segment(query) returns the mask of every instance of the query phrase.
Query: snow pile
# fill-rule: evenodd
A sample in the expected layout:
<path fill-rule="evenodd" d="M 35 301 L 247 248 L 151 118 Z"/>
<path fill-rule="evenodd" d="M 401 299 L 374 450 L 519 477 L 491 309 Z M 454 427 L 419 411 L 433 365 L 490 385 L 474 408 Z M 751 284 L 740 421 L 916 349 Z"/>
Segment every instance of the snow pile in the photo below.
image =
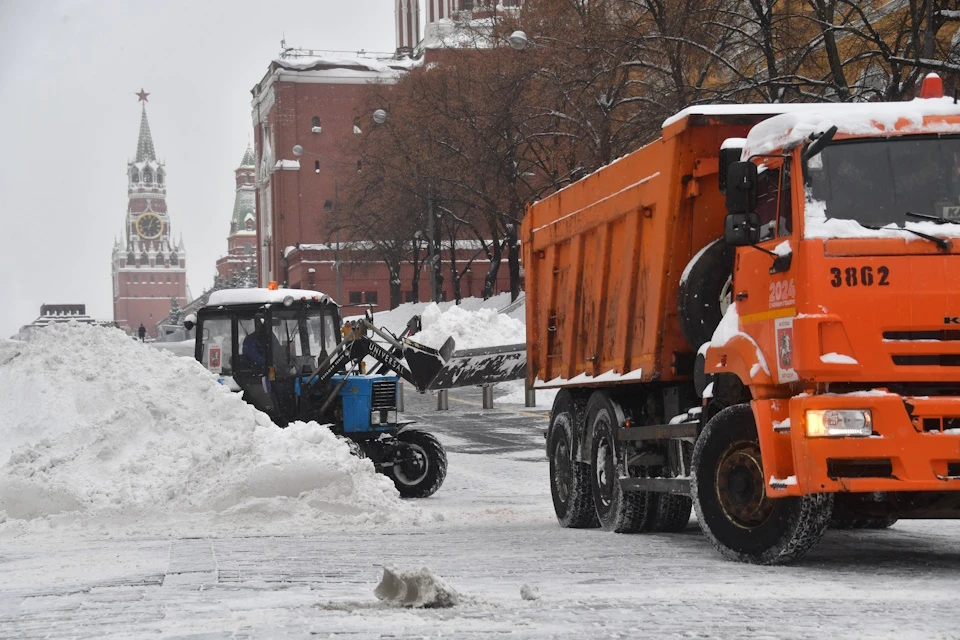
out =
<path fill-rule="evenodd" d="M 115 329 L 70 324 L 48 327 L 29 342 L 0 341 L 0 521 L 23 528 L 29 524 L 19 521 L 118 523 L 210 519 L 230 527 L 277 525 L 288 531 L 291 524 L 369 524 L 406 521 L 418 517 L 419 511 L 401 502 L 391 480 L 375 472 L 371 461 L 352 456 L 348 444 L 317 423 L 296 423 L 283 430 L 222 385 L 197 362 L 135 342 Z"/>
<path fill-rule="evenodd" d="M 459 605 L 459 594 L 441 578 L 437 576 L 427 567 L 410 571 L 400 571 L 390 566 L 383 566 L 383 578 L 374 591 L 377 598 L 391 604 L 422 608 L 444 608 Z"/>
<path fill-rule="evenodd" d="M 526 325 L 521 321 L 499 313 L 496 309 L 482 308 L 475 311 L 469 311 L 460 306 L 452 306 L 443 312 L 437 304 L 430 304 L 422 313 L 422 331 L 411 337 L 414 341 L 429 347 L 440 348 L 449 337 L 454 337 L 457 350 L 526 343 Z"/>
<path fill-rule="evenodd" d="M 455 306 L 467 311 L 476 311 L 480 309 L 503 309 L 511 304 L 510 293 L 502 293 L 485 300 L 481 298 L 473 297 L 463 298 L 458 306 L 452 301 L 436 303 L 426 302 L 411 302 L 402 304 L 392 310 L 374 313 L 374 322 L 376 326 L 384 328 L 398 335 L 403 332 L 408 321 L 415 315 L 422 315 L 427 308 L 435 305 L 441 310 L 447 310 Z M 521 304 L 518 308 L 507 314 L 512 318 L 523 321 L 525 317 L 525 306 Z M 357 318 L 361 316 L 350 316 L 347 320 Z"/>
<path fill-rule="evenodd" d="M 499 390 L 506 390 L 505 394 L 496 398 L 496 402 L 506 404 L 515 404 L 524 405 L 526 400 L 525 393 L 525 380 L 513 380 L 506 382 L 500 383 L 495 386 Z M 536 407 L 541 408 L 551 408 L 556 397 L 560 389 L 537 389 L 535 393 L 536 403 Z"/>

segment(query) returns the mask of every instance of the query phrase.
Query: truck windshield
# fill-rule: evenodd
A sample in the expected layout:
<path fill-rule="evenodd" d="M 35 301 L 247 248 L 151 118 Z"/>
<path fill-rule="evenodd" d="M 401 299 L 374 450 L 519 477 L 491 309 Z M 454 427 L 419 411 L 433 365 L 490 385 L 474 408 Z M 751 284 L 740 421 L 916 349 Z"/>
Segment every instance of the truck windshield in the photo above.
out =
<path fill-rule="evenodd" d="M 920 218 L 932 217 L 939 221 L 960 222 L 960 136 L 928 137 L 891 138 L 880 140 L 837 142 L 828 146 L 818 155 L 809 160 L 806 177 L 808 208 L 812 199 L 828 219 L 843 219 L 856 221 L 865 227 L 881 227 L 892 224 L 903 227 L 907 221 L 915 222 Z"/>

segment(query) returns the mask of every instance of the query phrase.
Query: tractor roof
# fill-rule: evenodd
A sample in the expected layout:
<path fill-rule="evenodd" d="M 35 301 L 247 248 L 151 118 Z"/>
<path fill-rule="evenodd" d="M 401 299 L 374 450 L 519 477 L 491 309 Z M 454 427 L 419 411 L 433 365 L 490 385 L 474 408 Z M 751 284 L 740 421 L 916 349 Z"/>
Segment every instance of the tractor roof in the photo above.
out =
<path fill-rule="evenodd" d="M 286 298 L 291 297 L 296 301 L 303 300 L 315 300 L 332 304 L 336 304 L 334 300 L 325 294 L 317 291 L 298 289 L 285 289 L 246 288 L 242 289 L 224 289 L 213 292 L 208 300 L 207 307 L 231 305 L 264 304 L 282 304 Z"/>

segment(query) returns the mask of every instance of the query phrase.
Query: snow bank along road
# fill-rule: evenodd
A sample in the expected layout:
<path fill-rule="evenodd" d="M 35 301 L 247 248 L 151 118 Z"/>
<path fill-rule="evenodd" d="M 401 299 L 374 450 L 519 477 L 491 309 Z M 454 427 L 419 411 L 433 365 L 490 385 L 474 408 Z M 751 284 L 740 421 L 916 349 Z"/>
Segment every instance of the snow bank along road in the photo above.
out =
<path fill-rule="evenodd" d="M 441 636 L 454 638 L 641 637 L 897 637 L 954 638 L 960 634 L 960 615 L 954 601 L 960 569 L 960 525 L 952 522 L 902 522 L 886 532 L 832 532 L 801 564 L 789 567 L 757 567 L 724 562 L 709 547 L 693 521 L 682 534 L 622 536 L 594 530 L 561 530 L 553 516 L 542 449 L 543 411 L 501 405 L 484 419 L 477 390 L 451 392 L 451 412 L 432 412 L 433 399 L 407 394 L 408 413 L 422 417 L 451 451 L 448 480 L 437 496 L 417 504 L 436 518 L 421 518 L 418 524 L 333 525 L 323 520 L 307 535 L 164 537 L 158 534 L 117 537 L 102 529 L 31 532 L 0 538 L 0 638 L 77 637 L 328 637 L 342 634 L 360 638 Z M 384 563 L 407 569 L 426 565 L 460 591 L 462 605 L 451 609 L 406 610 L 380 604 L 372 594 Z M 524 600 L 519 594 L 524 584 L 539 589 L 540 599 Z"/>

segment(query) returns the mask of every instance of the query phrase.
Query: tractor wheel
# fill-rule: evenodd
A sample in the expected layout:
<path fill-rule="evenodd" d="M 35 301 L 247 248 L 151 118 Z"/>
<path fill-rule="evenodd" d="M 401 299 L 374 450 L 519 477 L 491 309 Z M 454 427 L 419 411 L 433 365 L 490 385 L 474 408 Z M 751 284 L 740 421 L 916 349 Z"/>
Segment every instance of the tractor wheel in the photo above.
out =
<path fill-rule="evenodd" d="M 697 441 L 693 452 L 691 476 L 691 493 L 697 518 L 704 533 L 716 549 L 728 559 L 762 565 L 784 564 L 801 557 L 819 541 L 830 523 L 833 506 L 833 494 L 821 494 L 773 499 L 768 498 L 757 432 L 752 410 L 747 403 L 726 408 L 710 419 Z"/>
<path fill-rule="evenodd" d="M 575 426 L 578 410 L 574 397 L 569 391 L 561 390 L 556 397 L 551 415 L 548 444 L 548 452 L 551 492 L 556 515 L 561 526 L 567 528 L 591 528 L 599 525 L 590 484 L 590 466 L 577 461 L 574 456 Z"/>
<path fill-rule="evenodd" d="M 396 438 L 400 441 L 399 454 L 390 470 L 390 474 L 401 496 L 405 498 L 426 498 L 435 493 L 441 486 L 445 478 L 447 467 L 447 460 L 445 452 L 439 441 L 431 434 L 415 429 L 405 429 L 396 434 Z"/>
<path fill-rule="evenodd" d="M 681 331 L 691 347 L 696 350 L 704 343 L 710 341 L 726 310 L 732 302 L 732 280 L 734 252 L 721 238 L 711 243 L 693 258 L 684 271 L 678 291 L 677 306 Z"/>
<path fill-rule="evenodd" d="M 605 530 L 620 533 L 634 533 L 648 531 L 652 528 L 657 510 L 658 495 L 651 492 L 623 492 L 618 479 L 627 476 L 624 455 L 619 455 L 616 438 L 619 421 L 612 401 L 606 392 L 594 392 L 587 406 L 587 420 L 592 432 L 591 461 L 591 481 L 593 497 L 601 527 Z"/>

